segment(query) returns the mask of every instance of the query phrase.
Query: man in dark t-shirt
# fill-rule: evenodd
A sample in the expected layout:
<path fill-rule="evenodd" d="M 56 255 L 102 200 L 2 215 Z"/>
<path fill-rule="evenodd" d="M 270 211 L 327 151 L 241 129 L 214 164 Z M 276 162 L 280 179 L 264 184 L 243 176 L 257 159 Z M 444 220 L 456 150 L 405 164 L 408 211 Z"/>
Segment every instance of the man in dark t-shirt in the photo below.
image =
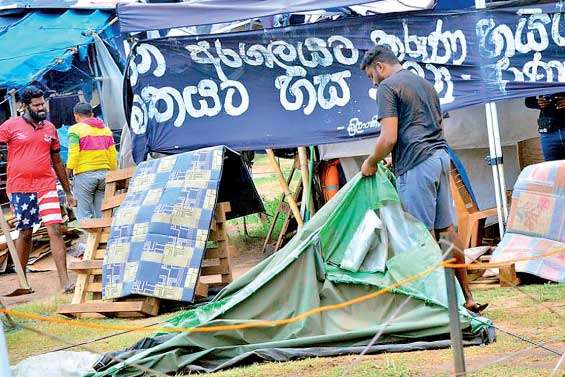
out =
<path fill-rule="evenodd" d="M 442 115 L 438 96 L 433 86 L 424 79 L 404 69 L 391 49 L 384 46 L 376 46 L 365 54 L 361 67 L 373 83 L 378 86 L 377 93 L 378 119 L 382 128 L 373 152 L 362 165 L 362 175 L 369 176 L 375 174 L 378 163 L 391 153 L 397 177 L 397 189 L 403 209 L 425 224 L 437 240 L 440 233 L 446 232 L 455 246 L 457 263 L 465 263 L 462 245 L 454 229 L 454 211 L 449 182 L 450 160 L 441 125 Z M 485 308 L 475 303 L 467 279 L 466 269 L 456 269 L 456 275 L 462 287 L 466 299 L 465 308 L 477 312 Z"/>

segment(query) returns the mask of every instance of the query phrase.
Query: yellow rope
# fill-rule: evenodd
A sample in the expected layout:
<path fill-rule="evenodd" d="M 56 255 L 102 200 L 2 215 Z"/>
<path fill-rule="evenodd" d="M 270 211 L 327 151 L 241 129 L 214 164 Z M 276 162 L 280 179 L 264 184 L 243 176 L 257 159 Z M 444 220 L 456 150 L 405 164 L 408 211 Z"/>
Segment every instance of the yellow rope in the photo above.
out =
<path fill-rule="evenodd" d="M 341 303 L 317 307 L 289 318 L 277 320 L 256 320 L 250 323 L 201 327 L 161 327 L 153 326 L 143 327 L 127 325 L 113 325 L 78 321 L 59 317 L 45 316 L 33 313 L 9 309 L 0 309 L 0 313 L 7 314 L 22 318 L 53 323 L 58 324 L 91 329 L 106 330 L 129 331 L 169 332 L 204 333 L 223 331 L 232 331 L 253 328 L 276 327 L 296 322 L 302 320 L 319 313 L 341 309 L 373 299 L 411 282 L 418 280 L 425 276 L 442 267 L 447 268 L 463 268 L 469 266 L 469 264 L 458 264 L 452 263 L 454 259 L 450 259 L 419 273 L 408 277 L 375 292 L 345 301 Z M 509 265 L 518 262 L 539 259 L 564 252 L 565 248 L 559 248 L 536 256 L 520 258 L 513 260 L 496 263 L 481 263 L 473 264 L 473 266 L 483 266 L 486 268 L 494 268 Z"/>

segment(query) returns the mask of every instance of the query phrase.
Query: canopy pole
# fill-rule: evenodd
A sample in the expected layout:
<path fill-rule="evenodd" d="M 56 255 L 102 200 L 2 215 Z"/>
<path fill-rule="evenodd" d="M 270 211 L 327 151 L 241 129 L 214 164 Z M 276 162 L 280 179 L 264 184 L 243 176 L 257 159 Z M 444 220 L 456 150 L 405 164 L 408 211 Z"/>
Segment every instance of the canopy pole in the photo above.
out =
<path fill-rule="evenodd" d="M 274 153 L 272 149 L 266 149 L 267 156 L 270 163 L 277 177 L 280 186 L 284 194 L 287 198 L 289 205 L 298 225 L 300 229 L 304 224 L 299 208 L 290 191 L 289 185 L 287 183 L 285 179 L 279 164 L 277 162 Z"/>
<path fill-rule="evenodd" d="M 302 198 L 303 198 L 302 203 L 307 209 L 307 211 L 311 212 L 313 207 L 313 201 L 311 200 L 310 181 L 309 171 L 308 164 L 308 157 L 307 152 L 305 147 L 298 147 L 299 162 L 300 162 L 301 177 L 303 185 Z"/>
<path fill-rule="evenodd" d="M 506 195 L 506 186 L 504 172 L 503 157 L 500 138 L 499 125 L 496 103 L 490 103 L 493 123 L 493 134 L 495 149 L 495 156 L 496 158 L 499 177 L 503 212 L 504 218 L 504 223 L 505 225 L 508 218 L 508 211 Z"/>
<path fill-rule="evenodd" d="M 8 93 L 8 100 L 9 104 L 10 112 L 11 117 L 16 117 L 17 115 L 17 105 L 15 95 L 15 91 L 12 91 Z"/>
<path fill-rule="evenodd" d="M 490 102 L 485 104 L 486 117 L 489 146 L 489 163 L 492 168 L 493 177 L 498 221 L 500 237 L 503 237 L 505 230 L 505 222 L 508 215 L 505 190 L 505 185 L 502 158 L 502 149 L 500 143 L 500 134 L 496 103 Z M 486 4 L 485 0 L 475 0 L 475 5 L 476 9 L 486 9 Z"/>
<path fill-rule="evenodd" d="M 0 373 L 2 376 L 9 377 L 11 376 L 11 370 L 9 361 L 7 345 L 6 340 L 4 334 L 4 326 L 0 323 Z"/>
<path fill-rule="evenodd" d="M 493 127 L 492 114 L 490 104 L 488 102 L 485 106 L 487 124 L 487 128 L 489 144 L 489 163 L 492 169 L 494 184 L 496 205 L 498 221 L 500 236 L 502 238 L 504 231 L 504 221 L 502 208 L 501 204 L 500 189 L 500 184 L 498 172 L 498 168 L 496 164 L 492 162 L 493 156 L 495 156 L 495 150 L 493 132 Z"/>

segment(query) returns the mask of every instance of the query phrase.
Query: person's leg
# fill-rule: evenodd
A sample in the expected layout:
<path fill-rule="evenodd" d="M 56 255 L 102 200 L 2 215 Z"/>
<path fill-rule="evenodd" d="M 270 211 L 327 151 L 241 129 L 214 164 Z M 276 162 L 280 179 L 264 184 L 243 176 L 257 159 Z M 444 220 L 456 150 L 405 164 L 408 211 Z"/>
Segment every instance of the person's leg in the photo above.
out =
<path fill-rule="evenodd" d="M 552 161 L 565 159 L 565 130 L 562 129 L 547 133 L 540 133 L 540 139 L 542 150 L 544 157 L 544 161 Z"/>
<path fill-rule="evenodd" d="M 431 160 L 432 156 L 397 178 L 396 186 L 400 201 L 404 210 L 420 221 L 432 232 L 435 219 L 436 193 L 436 184 L 437 178 L 434 173 L 434 162 Z"/>
<path fill-rule="evenodd" d="M 80 220 L 92 218 L 94 215 L 94 210 L 93 212 L 95 194 L 97 186 L 97 179 L 92 179 L 91 172 L 86 172 L 75 175 L 73 182 L 73 193 L 77 201 L 77 219 Z"/>
<path fill-rule="evenodd" d="M 455 222 L 455 214 L 449 179 L 450 175 L 450 156 L 446 153 L 440 156 L 441 171 L 437 185 L 436 212 L 434 226 L 436 239 L 439 239 L 440 233 L 445 233 L 450 241 L 453 245 L 453 255 L 457 264 L 465 264 L 464 247 L 453 225 Z M 475 310 L 476 306 L 468 281 L 466 268 L 459 268 L 454 270 L 456 277 L 462 289 L 466 301 L 465 305 L 466 309 Z"/>
<path fill-rule="evenodd" d="M 98 171 L 97 178 L 97 183 L 94 200 L 94 215 L 97 219 L 102 217 L 101 210 L 102 202 L 104 198 L 105 190 L 105 181 L 106 171 Z"/>
<path fill-rule="evenodd" d="M 51 252 L 52 252 L 58 273 L 61 286 L 66 292 L 72 290 L 72 285 L 70 284 L 66 265 L 66 246 L 64 242 L 60 227 L 62 220 L 60 205 L 58 195 L 56 191 L 50 191 L 45 193 L 41 193 L 38 201 L 39 209 L 39 214 L 47 230 L 50 241 Z"/>
<path fill-rule="evenodd" d="M 47 230 L 50 241 L 50 245 L 53 256 L 58 273 L 61 287 L 66 291 L 71 290 L 71 285 L 69 284 L 69 280 L 66 263 L 66 246 L 60 228 L 60 224 L 50 224 L 46 226 Z"/>
<path fill-rule="evenodd" d="M 26 272 L 26 268 L 32 247 L 32 238 L 33 226 L 40 223 L 39 216 L 39 212 L 37 198 L 37 194 L 33 193 L 13 193 L 10 198 L 10 202 L 13 213 L 17 221 L 16 228 L 19 232 L 18 238 L 15 240 L 15 244 L 19 259 L 24 273 Z"/>
<path fill-rule="evenodd" d="M 29 257 L 32 247 L 32 229 L 30 228 L 19 231 L 19 235 L 15 242 L 15 244 L 22 268 L 25 274 Z"/>

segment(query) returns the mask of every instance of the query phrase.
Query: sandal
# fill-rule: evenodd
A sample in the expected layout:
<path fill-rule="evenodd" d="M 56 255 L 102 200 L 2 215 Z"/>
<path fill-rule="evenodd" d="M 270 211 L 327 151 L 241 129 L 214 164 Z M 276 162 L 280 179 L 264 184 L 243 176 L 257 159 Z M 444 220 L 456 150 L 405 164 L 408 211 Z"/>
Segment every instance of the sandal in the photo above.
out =
<path fill-rule="evenodd" d="M 483 304 L 475 303 L 476 304 L 471 307 L 469 307 L 465 306 L 466 309 L 473 313 L 478 314 L 479 314 L 487 308 L 489 304 L 487 303 Z"/>

